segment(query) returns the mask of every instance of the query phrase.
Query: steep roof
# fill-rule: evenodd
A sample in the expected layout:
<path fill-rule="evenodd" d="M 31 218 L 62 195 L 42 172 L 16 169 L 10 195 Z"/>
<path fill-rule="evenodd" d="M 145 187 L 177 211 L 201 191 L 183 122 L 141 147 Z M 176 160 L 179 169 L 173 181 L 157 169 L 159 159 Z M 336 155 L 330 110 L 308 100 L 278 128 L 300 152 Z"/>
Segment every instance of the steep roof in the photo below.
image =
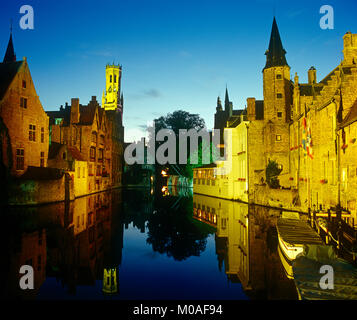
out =
<path fill-rule="evenodd" d="M 4 62 L 16 62 L 16 57 L 13 45 L 12 34 L 13 33 L 10 33 L 10 37 L 7 48 L 3 61 Z"/>
<path fill-rule="evenodd" d="M 343 128 L 357 121 L 357 100 L 356 100 L 350 109 L 348 113 L 341 123 L 340 126 L 340 128 Z"/>
<path fill-rule="evenodd" d="M 73 159 L 80 161 L 85 161 L 84 157 L 83 157 L 78 149 L 79 148 L 73 147 L 67 147 L 67 148 L 71 155 Z"/>
<path fill-rule="evenodd" d="M 6 62 L 0 63 L 0 100 L 3 99 L 3 98 L 16 74 L 17 74 L 23 62 L 24 61 L 18 61 L 14 62 Z"/>
<path fill-rule="evenodd" d="M 319 83 L 317 84 L 299 84 L 300 94 L 302 96 L 314 96 L 314 94 L 319 94 L 320 92 L 323 88 L 323 84 Z"/>
<path fill-rule="evenodd" d="M 275 17 L 274 16 L 272 27 L 270 39 L 269 47 L 265 54 L 267 58 L 266 59 L 266 64 L 264 69 L 277 66 L 288 66 L 285 56 L 286 52 L 283 47 Z"/>

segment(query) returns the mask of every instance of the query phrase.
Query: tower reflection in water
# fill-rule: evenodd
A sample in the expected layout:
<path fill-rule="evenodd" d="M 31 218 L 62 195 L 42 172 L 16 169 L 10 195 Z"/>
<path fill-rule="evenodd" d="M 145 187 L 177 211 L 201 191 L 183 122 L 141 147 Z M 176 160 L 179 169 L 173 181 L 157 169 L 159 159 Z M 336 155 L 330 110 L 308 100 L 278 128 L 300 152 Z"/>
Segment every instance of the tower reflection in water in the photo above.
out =
<path fill-rule="evenodd" d="M 193 199 L 193 218 L 216 228 L 215 240 L 218 263 L 218 267 L 221 271 L 223 267 L 229 281 L 241 283 L 246 294 L 252 299 L 297 299 L 295 284 L 285 276 L 277 250 L 277 236 L 275 227 L 279 211 L 272 209 L 250 205 L 243 203 L 194 194 Z"/>
<path fill-rule="evenodd" d="M 3 264 L 2 280 L 4 284 L 1 288 L 3 298 L 10 298 L 29 299 L 39 296 L 43 298 L 61 298 L 60 293 L 46 291 L 46 281 L 59 283 L 66 295 L 75 296 L 78 286 L 93 286 L 97 280 L 103 281 L 102 292 L 106 294 L 119 294 L 118 269 L 121 263 L 123 225 L 120 220 L 121 212 L 121 192 L 107 192 L 79 198 L 72 202 L 25 208 L 10 208 L 4 217 L 6 227 L 3 242 L 5 246 L 5 260 Z M 32 265 L 34 272 L 34 290 L 20 290 L 19 281 L 22 276 L 19 272 L 21 265 Z M 116 242 L 112 238 L 112 229 L 116 229 Z"/>
<path fill-rule="evenodd" d="M 160 290 L 169 290 L 173 297 L 184 298 L 189 290 L 205 295 L 192 277 L 192 262 L 200 269 L 200 281 L 214 284 L 211 289 L 221 293 L 216 297 L 235 299 L 240 298 L 239 291 L 243 288 L 245 296 L 255 299 L 275 299 L 296 298 L 295 284 L 285 276 L 277 251 L 277 239 L 275 227 L 278 211 L 215 198 L 193 194 L 188 190 L 179 190 L 168 188 L 169 195 L 153 193 L 149 190 L 118 190 L 79 198 L 72 202 L 33 207 L 9 209 L 3 216 L 4 230 L 2 234 L 4 247 L 4 260 L 1 266 L 2 297 L 25 299 L 31 298 L 48 299 L 75 298 L 90 299 L 139 297 L 145 288 L 148 297 L 160 296 Z M 35 275 L 34 290 L 20 290 L 19 285 L 19 268 L 25 264 L 32 265 Z M 151 277 L 160 279 L 163 269 L 171 280 L 170 284 L 157 289 L 158 284 L 143 288 L 142 281 Z M 126 251 L 126 264 L 122 264 L 124 233 L 128 236 L 126 246 L 134 251 Z M 149 271 L 141 278 L 136 272 L 139 265 Z M 223 272 L 227 275 L 228 284 L 223 285 L 225 278 Z M 186 279 L 185 291 L 179 291 Z M 139 230 L 142 236 L 138 236 L 134 230 Z M 183 279 L 175 282 L 176 278 Z"/>

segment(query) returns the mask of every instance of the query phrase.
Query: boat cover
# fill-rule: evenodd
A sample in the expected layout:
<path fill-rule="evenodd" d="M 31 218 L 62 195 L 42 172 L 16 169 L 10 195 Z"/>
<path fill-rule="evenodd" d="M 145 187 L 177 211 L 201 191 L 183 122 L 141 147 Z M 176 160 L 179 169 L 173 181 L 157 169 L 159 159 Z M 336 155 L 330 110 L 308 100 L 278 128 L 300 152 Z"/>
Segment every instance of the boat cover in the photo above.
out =
<path fill-rule="evenodd" d="M 322 245 L 304 245 L 304 254 L 299 255 L 292 263 L 294 281 L 301 299 L 314 300 L 322 299 L 325 300 L 350 299 L 357 300 L 357 268 L 343 259 L 337 257 L 332 246 Z M 333 268 L 334 274 L 334 289 L 322 289 L 320 286 L 320 281 L 327 271 L 320 273 L 320 268 L 324 265 L 329 265 Z"/>

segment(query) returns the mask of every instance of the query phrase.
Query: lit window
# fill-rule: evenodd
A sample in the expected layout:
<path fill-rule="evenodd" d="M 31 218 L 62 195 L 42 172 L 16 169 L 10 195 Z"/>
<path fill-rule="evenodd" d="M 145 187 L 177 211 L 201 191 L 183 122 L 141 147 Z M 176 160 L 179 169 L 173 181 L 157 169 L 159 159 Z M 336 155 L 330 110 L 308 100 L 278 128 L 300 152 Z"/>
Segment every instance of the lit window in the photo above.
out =
<path fill-rule="evenodd" d="M 276 135 L 276 141 L 281 141 L 281 135 Z"/>
<path fill-rule="evenodd" d="M 36 127 L 35 125 L 31 125 L 30 123 L 29 128 L 29 141 L 36 141 Z"/>
<path fill-rule="evenodd" d="M 16 170 L 24 170 L 24 149 L 22 148 L 20 149 L 16 149 Z"/>

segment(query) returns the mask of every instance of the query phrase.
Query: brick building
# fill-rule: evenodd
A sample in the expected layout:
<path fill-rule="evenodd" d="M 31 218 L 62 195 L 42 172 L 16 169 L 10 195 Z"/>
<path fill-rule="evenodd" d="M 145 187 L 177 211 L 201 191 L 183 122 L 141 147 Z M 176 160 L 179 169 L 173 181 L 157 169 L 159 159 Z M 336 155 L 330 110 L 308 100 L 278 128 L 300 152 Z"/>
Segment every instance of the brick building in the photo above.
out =
<path fill-rule="evenodd" d="M 47 167 L 49 135 L 48 130 L 48 118 L 41 104 L 34 85 L 29 68 L 26 57 L 19 61 L 16 60 L 12 38 L 12 33 L 11 35 L 3 61 L 0 65 L 0 92 L 1 152 L 2 162 L 10 171 L 13 176 L 20 176 L 26 171 L 28 167 Z"/>
<path fill-rule="evenodd" d="M 101 108 L 94 95 L 88 105 L 81 105 L 78 98 L 72 98 L 70 106 L 66 103 L 65 107 L 61 106 L 59 111 L 52 111 L 46 112 L 50 118 L 49 126 L 50 140 L 51 166 L 58 168 L 63 167 L 63 160 L 72 162 L 75 160 L 76 165 L 70 165 L 67 170 L 73 171 L 72 175 L 74 182 L 75 189 L 80 190 L 80 195 L 101 191 L 122 185 L 123 158 L 124 128 L 122 124 L 123 102 L 123 95 L 120 96 L 121 66 L 106 66 L 106 90 L 103 96 L 103 104 Z M 87 161 L 87 166 L 80 164 L 84 161 Z M 62 149 L 56 153 L 54 149 Z M 83 172 L 76 172 L 77 169 Z M 115 91 L 115 95 L 111 94 Z"/>

